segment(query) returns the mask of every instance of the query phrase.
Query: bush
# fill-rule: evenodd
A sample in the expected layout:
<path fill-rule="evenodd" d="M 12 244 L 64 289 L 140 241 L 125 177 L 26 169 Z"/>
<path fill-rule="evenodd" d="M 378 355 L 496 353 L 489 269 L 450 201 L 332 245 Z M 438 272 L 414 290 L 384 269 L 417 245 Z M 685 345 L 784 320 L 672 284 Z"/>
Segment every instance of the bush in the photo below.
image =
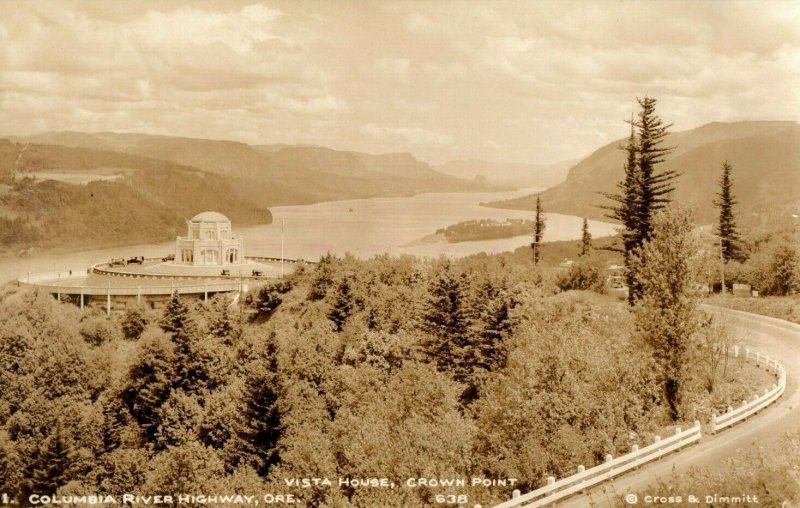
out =
<path fill-rule="evenodd" d="M 132 308 L 127 310 L 122 320 L 121 325 L 123 333 L 126 339 L 133 340 L 137 340 L 141 335 L 147 326 L 148 322 L 143 313 L 138 308 Z"/>
<path fill-rule="evenodd" d="M 106 342 L 111 342 L 118 338 L 119 334 L 119 330 L 117 325 L 111 317 L 99 314 L 94 314 L 88 316 L 83 319 L 80 325 L 80 333 L 86 342 L 96 346 Z"/>
<path fill-rule="evenodd" d="M 800 253 L 795 243 L 788 238 L 782 238 L 769 243 L 763 250 L 754 255 L 750 261 L 750 282 L 754 289 L 763 295 L 782 296 L 796 293 L 800 291 Z"/>
<path fill-rule="evenodd" d="M 258 315 L 262 317 L 267 317 L 273 313 L 283 301 L 282 296 L 292 289 L 291 283 L 281 281 L 280 283 L 265 286 L 259 289 L 256 301 Z"/>
<path fill-rule="evenodd" d="M 566 270 L 557 276 L 555 282 L 557 286 L 561 291 L 576 290 L 591 290 L 599 293 L 603 293 L 605 289 L 604 284 L 604 270 L 599 260 L 595 257 L 591 257 L 584 260 L 577 261 Z"/>

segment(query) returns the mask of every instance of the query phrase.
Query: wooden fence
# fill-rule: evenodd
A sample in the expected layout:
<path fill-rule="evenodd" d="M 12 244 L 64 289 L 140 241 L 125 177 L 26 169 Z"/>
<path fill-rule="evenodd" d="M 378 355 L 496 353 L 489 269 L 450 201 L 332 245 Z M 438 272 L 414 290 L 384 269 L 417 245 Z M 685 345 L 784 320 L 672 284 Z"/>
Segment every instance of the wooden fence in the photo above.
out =
<path fill-rule="evenodd" d="M 701 429 L 700 422 L 696 421 L 692 427 L 685 431 L 677 427 L 674 435 L 664 439 L 657 436 L 652 444 L 640 449 L 635 444 L 630 452 L 615 459 L 610 455 L 606 455 L 605 462 L 589 469 L 579 466 L 576 474 L 557 481 L 553 477 L 549 477 L 545 486 L 522 495 L 518 495 L 510 500 L 495 506 L 495 508 L 508 508 L 520 506 L 535 507 L 547 505 L 600 483 L 670 453 L 681 449 L 700 440 L 701 436 Z"/>
<path fill-rule="evenodd" d="M 754 361 L 756 365 L 763 366 L 776 374 L 777 382 L 770 388 L 766 388 L 761 396 L 755 395 L 752 401 L 742 401 L 742 405 L 736 408 L 728 407 L 727 411 L 721 415 L 712 414 L 710 429 L 712 434 L 746 419 L 767 407 L 781 397 L 786 387 L 786 377 L 785 370 L 779 362 L 757 352 L 752 352 L 746 348 L 744 357 L 745 361 Z M 735 345 L 730 352 L 735 357 L 739 357 L 739 348 Z"/>
<path fill-rule="evenodd" d="M 641 449 L 635 445 L 630 452 L 615 459 L 607 454 L 605 462 L 589 469 L 578 465 L 577 473 L 557 481 L 552 477 L 548 477 L 546 485 L 540 488 L 522 495 L 515 490 L 512 499 L 494 506 L 494 508 L 535 507 L 548 505 L 654 460 L 673 451 L 678 451 L 687 446 L 700 440 L 702 436 L 700 421 L 695 421 L 693 427 L 684 432 L 678 427 L 674 436 L 661 440 L 657 435 L 654 443 Z M 763 394 L 754 396 L 753 401 L 744 401 L 738 408 L 730 408 L 723 415 L 712 414 L 710 428 L 711 434 L 742 421 L 764 409 L 780 398 L 786 388 L 786 375 L 784 367 L 777 361 L 757 352 L 746 349 L 743 357 L 745 361 L 753 361 L 759 366 L 763 366 L 776 374 L 777 382 L 770 388 L 766 388 Z M 728 349 L 727 353 L 734 357 L 740 357 L 740 350 L 737 345 Z"/>

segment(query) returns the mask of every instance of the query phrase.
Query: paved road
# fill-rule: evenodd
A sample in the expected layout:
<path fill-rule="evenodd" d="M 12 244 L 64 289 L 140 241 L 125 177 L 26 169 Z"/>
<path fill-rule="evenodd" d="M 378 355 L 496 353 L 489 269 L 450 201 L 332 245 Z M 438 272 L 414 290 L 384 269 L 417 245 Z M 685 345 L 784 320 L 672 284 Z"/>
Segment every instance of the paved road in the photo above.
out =
<path fill-rule="evenodd" d="M 717 468 L 726 458 L 745 453 L 750 449 L 769 441 L 780 438 L 785 431 L 796 431 L 800 426 L 800 391 L 797 384 L 800 379 L 800 326 L 783 321 L 738 311 L 716 308 L 709 309 L 718 314 L 738 333 L 744 346 L 777 359 L 783 364 L 787 374 L 787 387 L 783 396 L 777 403 L 749 420 L 711 436 L 704 425 L 702 440 L 699 444 L 656 461 L 636 471 L 628 473 L 612 481 L 597 486 L 583 495 L 572 497 L 556 506 L 573 508 L 596 507 L 614 507 L 627 493 L 642 492 L 656 484 L 658 479 L 667 479 L 673 470 L 679 473 L 693 467 Z M 727 495 L 738 495 L 742 493 L 727 493 Z"/>

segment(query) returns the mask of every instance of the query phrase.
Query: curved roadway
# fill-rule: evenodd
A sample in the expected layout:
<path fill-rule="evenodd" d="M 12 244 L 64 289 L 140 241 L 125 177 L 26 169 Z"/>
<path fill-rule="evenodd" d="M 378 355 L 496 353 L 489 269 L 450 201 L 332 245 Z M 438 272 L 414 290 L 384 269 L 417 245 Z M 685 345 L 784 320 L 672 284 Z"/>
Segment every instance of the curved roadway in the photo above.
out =
<path fill-rule="evenodd" d="M 692 467 L 706 467 L 713 470 L 719 467 L 725 459 L 781 437 L 786 431 L 796 431 L 800 426 L 800 391 L 797 384 L 800 379 L 800 325 L 768 317 L 717 307 L 705 307 L 710 311 L 721 316 L 736 332 L 743 346 L 776 359 L 784 366 L 787 376 L 787 386 L 783 395 L 775 404 L 747 420 L 722 431 L 715 435 L 710 434 L 707 425 L 703 425 L 703 437 L 699 444 L 669 455 L 645 466 L 587 490 L 585 494 L 572 497 L 558 503 L 558 507 L 616 507 L 627 493 L 642 493 L 660 480 L 667 480 L 673 472 L 681 473 Z M 648 494 L 657 495 L 668 495 L 656 489 Z M 739 495 L 742 493 L 723 493 L 718 495 Z M 685 496 L 691 492 L 672 494 Z M 648 505 L 640 500 L 639 505 Z"/>

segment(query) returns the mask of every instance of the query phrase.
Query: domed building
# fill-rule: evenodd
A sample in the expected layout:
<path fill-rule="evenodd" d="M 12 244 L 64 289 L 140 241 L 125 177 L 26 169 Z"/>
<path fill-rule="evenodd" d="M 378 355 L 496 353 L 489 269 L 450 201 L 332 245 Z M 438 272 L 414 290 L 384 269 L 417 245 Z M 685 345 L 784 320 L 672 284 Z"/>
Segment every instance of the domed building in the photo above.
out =
<path fill-rule="evenodd" d="M 187 237 L 177 237 L 174 264 L 197 266 L 210 266 L 239 265 L 245 263 L 242 235 L 233 235 L 230 220 L 221 213 L 210 211 L 206 211 L 198 214 L 187 221 Z"/>

